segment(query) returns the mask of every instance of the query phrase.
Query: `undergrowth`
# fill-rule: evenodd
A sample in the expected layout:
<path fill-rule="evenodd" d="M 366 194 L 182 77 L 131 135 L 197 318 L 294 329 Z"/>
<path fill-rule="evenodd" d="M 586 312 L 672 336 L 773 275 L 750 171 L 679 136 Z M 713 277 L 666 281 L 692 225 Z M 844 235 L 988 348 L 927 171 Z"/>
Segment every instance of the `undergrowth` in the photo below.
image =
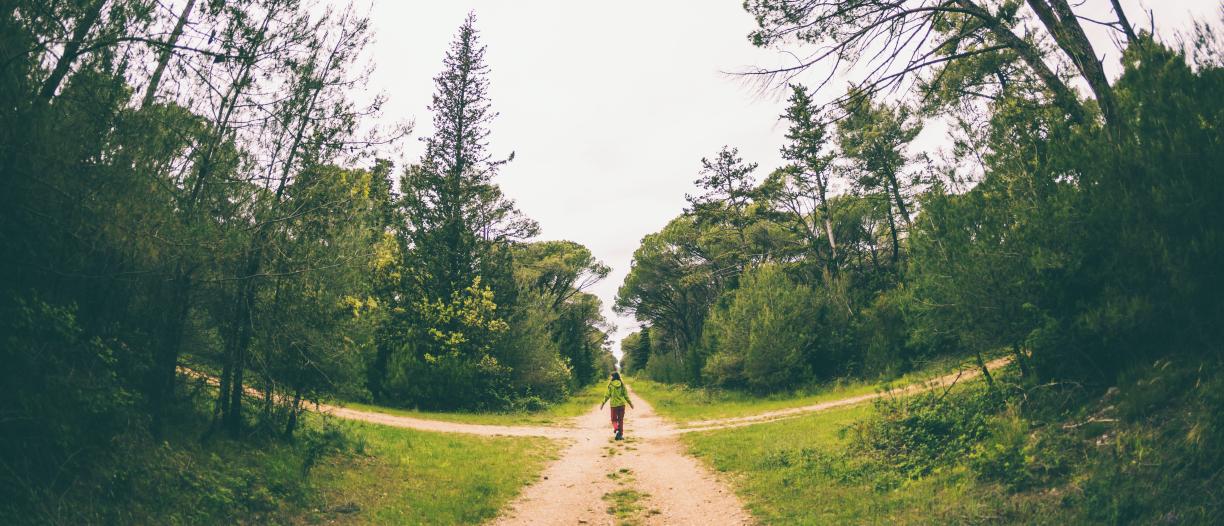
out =
<path fill-rule="evenodd" d="M 1131 369 L 1110 385 L 1031 381 L 1011 367 L 995 374 L 993 387 L 981 378 L 913 396 L 880 398 L 872 404 L 835 409 L 793 419 L 742 428 L 695 433 L 684 438 L 693 452 L 718 470 L 728 472 L 748 507 L 763 524 L 1159 524 L 1204 525 L 1224 524 L 1224 406 L 1224 381 L 1220 362 L 1172 358 Z"/>

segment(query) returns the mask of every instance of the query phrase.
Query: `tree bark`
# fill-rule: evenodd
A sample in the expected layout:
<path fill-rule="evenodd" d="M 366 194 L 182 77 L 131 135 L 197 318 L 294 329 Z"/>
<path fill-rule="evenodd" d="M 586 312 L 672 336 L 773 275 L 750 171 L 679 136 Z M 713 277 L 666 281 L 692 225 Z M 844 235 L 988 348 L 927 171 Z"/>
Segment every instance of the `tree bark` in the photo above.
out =
<path fill-rule="evenodd" d="M 902 195 L 900 189 L 895 173 L 889 172 L 887 176 L 891 192 L 903 220 L 908 230 L 912 229 L 912 220 Z"/>
<path fill-rule="evenodd" d="M 249 253 L 247 263 L 234 308 L 226 367 L 229 372 L 228 396 L 222 403 L 222 419 L 223 425 L 232 437 L 237 437 L 242 430 L 242 408 L 244 376 L 249 346 L 252 335 L 252 315 L 250 307 L 256 299 L 255 274 L 259 272 L 258 264 L 262 259 L 261 251 L 262 243 L 253 243 L 252 249 Z"/>
<path fill-rule="evenodd" d="M 1101 63 L 1097 58 L 1093 48 L 1071 8 L 1065 0 L 1026 0 L 1028 4 L 1052 36 L 1059 47 L 1070 59 L 1095 96 L 1107 125 L 1112 126 L 1117 123 L 1117 112 L 1112 90 Z"/>
<path fill-rule="evenodd" d="M 174 398 L 174 388 L 177 371 L 177 361 L 181 347 L 186 321 L 189 314 L 190 276 L 180 268 L 176 268 L 170 286 L 171 309 L 163 325 L 162 336 L 155 352 L 154 364 L 150 374 L 150 385 L 149 394 L 151 405 L 151 432 L 156 439 L 161 437 L 167 405 Z"/>
<path fill-rule="evenodd" d="M 72 36 L 52 71 L 40 89 L 36 102 L 40 106 L 49 103 L 78 57 L 85 39 L 93 28 L 100 16 L 102 10 L 109 0 L 95 0 L 87 9 L 74 28 Z"/>
<path fill-rule="evenodd" d="M 1024 354 L 1019 344 L 1013 344 L 1012 347 L 1014 358 L 1020 370 L 1022 378 L 1027 378 L 1030 376 L 1030 372 L 1026 356 Z"/>
<path fill-rule="evenodd" d="M 886 208 L 888 209 L 886 214 L 890 231 L 892 246 L 893 250 L 891 260 L 895 264 L 899 261 L 899 239 L 895 222 L 895 218 L 893 217 L 892 200 L 885 194 Z"/>
<path fill-rule="evenodd" d="M 1111 0 L 1111 3 L 1116 15 L 1118 18 L 1118 22 L 1127 38 L 1128 43 L 1136 42 L 1138 38 L 1134 31 L 1133 27 L 1130 23 L 1121 5 L 1119 0 Z"/>
<path fill-rule="evenodd" d="M 298 418 L 302 396 L 301 388 L 297 388 L 295 391 L 294 397 L 289 408 L 289 413 L 284 432 L 284 437 L 286 440 L 291 439 L 297 426 Z"/>
<path fill-rule="evenodd" d="M 141 106 L 142 108 L 150 106 L 153 102 L 163 74 L 173 54 L 174 47 L 177 43 L 189 18 L 191 12 L 197 0 L 188 0 L 178 19 L 176 24 L 165 46 L 161 51 L 157 65 L 149 81 Z"/>
<path fill-rule="evenodd" d="M 988 369 L 980 352 L 976 352 L 975 355 L 976 361 L 988 386 L 988 387 L 993 392 L 996 388 L 993 377 Z"/>
<path fill-rule="evenodd" d="M 830 247 L 832 264 L 833 270 L 836 271 L 838 264 L 838 254 L 831 221 L 831 214 L 827 199 L 826 183 L 817 175 L 818 192 L 820 200 L 820 208 L 823 216 L 826 235 Z"/>
<path fill-rule="evenodd" d="M 1035 47 L 1014 33 L 1000 20 L 985 9 L 971 0 L 955 0 L 958 6 L 967 11 L 983 22 L 986 28 L 1003 44 L 1014 50 L 1017 54 L 1051 92 L 1054 103 L 1064 111 L 1075 122 L 1086 123 L 1088 119 L 1083 106 L 1078 97 L 1044 61 L 1040 51 Z"/>

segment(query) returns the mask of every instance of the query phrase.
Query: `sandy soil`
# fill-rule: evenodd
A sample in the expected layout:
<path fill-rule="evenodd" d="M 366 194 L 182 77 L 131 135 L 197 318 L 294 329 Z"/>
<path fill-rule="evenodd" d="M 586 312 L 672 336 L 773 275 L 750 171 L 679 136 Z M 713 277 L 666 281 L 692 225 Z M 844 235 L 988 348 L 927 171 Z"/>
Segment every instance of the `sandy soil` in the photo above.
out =
<path fill-rule="evenodd" d="M 575 434 L 573 429 L 558 427 L 534 426 L 511 426 L 461 423 L 431 420 L 383 413 L 359 410 L 324 404 L 319 404 L 318 411 L 342 418 L 369 422 L 383 425 L 437 432 L 473 434 L 491 436 L 535 436 L 553 438 L 570 438 Z"/>
<path fill-rule="evenodd" d="M 620 518 L 627 522 L 649 525 L 724 525 L 751 524 L 750 517 L 734 493 L 695 459 L 686 455 L 674 428 L 654 412 L 650 405 L 631 392 L 634 408 L 627 409 L 625 441 L 613 441 L 608 409 L 595 409 L 578 419 L 570 444 L 557 460 L 502 513 L 495 525 L 609 525 L 617 523 L 617 518 L 608 508 L 614 505 L 604 497 L 616 491 L 635 491 L 634 508 Z"/>

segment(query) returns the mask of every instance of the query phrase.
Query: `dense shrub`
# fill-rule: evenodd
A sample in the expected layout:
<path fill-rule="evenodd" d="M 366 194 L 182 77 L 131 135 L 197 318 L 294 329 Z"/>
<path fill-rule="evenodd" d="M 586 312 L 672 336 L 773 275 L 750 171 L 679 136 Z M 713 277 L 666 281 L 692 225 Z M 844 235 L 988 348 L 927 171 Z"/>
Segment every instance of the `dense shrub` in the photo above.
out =
<path fill-rule="evenodd" d="M 412 401 L 417 408 L 432 410 L 468 409 L 473 410 L 503 410 L 509 408 L 513 400 L 508 368 L 497 363 L 494 358 L 487 356 L 478 361 L 453 353 L 436 356 L 429 355 L 419 359 L 402 352 L 389 366 L 386 389 L 395 399 Z"/>
<path fill-rule="evenodd" d="M 705 327 L 703 347 L 714 351 L 706 360 L 702 379 L 715 386 L 746 388 L 755 392 L 774 392 L 825 379 L 845 369 L 846 348 L 852 345 L 851 322 L 843 300 L 836 290 L 813 289 L 791 278 L 782 266 L 767 264 L 746 273 L 741 279 L 739 288 L 727 293 L 726 306 L 713 312 Z"/>
<path fill-rule="evenodd" d="M 852 449 L 911 477 L 925 476 L 938 466 L 967 458 L 974 446 L 991 434 L 990 416 L 998 411 L 1005 404 L 998 392 L 981 385 L 971 385 L 956 391 L 946 392 L 935 391 L 908 397 L 883 397 L 874 402 L 875 411 L 870 417 L 852 427 Z"/>

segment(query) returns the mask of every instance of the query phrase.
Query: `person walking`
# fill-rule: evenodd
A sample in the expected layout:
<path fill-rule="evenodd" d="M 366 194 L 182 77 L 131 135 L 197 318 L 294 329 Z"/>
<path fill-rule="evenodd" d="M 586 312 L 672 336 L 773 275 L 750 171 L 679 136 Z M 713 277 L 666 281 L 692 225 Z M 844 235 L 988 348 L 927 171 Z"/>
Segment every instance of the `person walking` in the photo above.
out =
<path fill-rule="evenodd" d="M 624 424 L 625 406 L 634 407 L 627 393 L 627 390 L 618 372 L 612 372 L 606 395 L 600 406 L 601 410 L 610 400 L 611 418 L 616 440 L 622 440 Z"/>

